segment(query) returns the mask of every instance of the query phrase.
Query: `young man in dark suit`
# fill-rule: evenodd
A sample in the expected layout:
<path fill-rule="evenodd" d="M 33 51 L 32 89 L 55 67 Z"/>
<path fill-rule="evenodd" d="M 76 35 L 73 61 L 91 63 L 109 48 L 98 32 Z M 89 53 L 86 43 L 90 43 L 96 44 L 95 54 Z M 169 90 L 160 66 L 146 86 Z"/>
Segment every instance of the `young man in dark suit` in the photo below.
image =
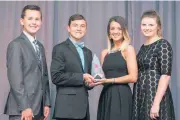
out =
<path fill-rule="evenodd" d="M 81 15 L 77 14 L 73 15 L 69 18 L 68 26 L 69 38 L 65 41 L 55 46 L 54 45 L 52 56 L 51 70 L 52 82 L 56 85 L 57 91 L 54 114 L 53 118 L 55 118 L 59 120 L 89 120 L 89 114 L 88 93 L 88 89 L 90 89 L 93 85 L 94 79 L 90 74 L 91 70 L 92 58 L 92 53 L 89 49 L 85 47 L 81 41 L 85 34 L 86 33 L 87 25 L 85 18 Z"/>
<path fill-rule="evenodd" d="M 16 38 L 16 39 L 9 43 L 7 51 L 7 73 L 10 86 L 10 90 L 5 110 L 5 114 L 8 114 L 10 120 L 40 120 L 43 116 L 46 120 L 49 113 L 50 101 L 49 86 L 47 66 L 46 61 L 44 48 L 42 44 L 36 39 L 36 32 L 40 29 L 42 21 L 42 14 L 39 6 L 33 5 L 28 5 L 23 8 L 21 16 L 20 22 L 23 27 L 23 31 L 20 36 Z"/>

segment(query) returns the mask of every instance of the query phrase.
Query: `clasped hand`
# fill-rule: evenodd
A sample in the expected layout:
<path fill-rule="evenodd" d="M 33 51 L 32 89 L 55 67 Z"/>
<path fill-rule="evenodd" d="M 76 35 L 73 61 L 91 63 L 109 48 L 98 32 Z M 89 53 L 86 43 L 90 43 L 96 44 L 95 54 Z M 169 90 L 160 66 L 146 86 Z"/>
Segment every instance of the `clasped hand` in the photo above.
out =
<path fill-rule="evenodd" d="M 21 120 L 32 120 L 32 119 L 34 116 L 31 108 L 26 108 L 28 109 L 23 110 L 21 114 Z"/>
<path fill-rule="evenodd" d="M 83 73 L 83 77 L 85 81 L 85 82 L 89 87 L 93 87 L 99 85 L 103 83 L 102 81 L 96 81 L 93 76 L 92 76 L 89 74 L 85 73 L 84 75 Z"/>
<path fill-rule="evenodd" d="M 28 109 L 23 110 L 21 114 L 21 120 L 33 120 L 34 117 L 33 112 L 31 108 L 26 108 Z M 44 109 L 44 120 L 47 120 L 48 118 L 48 117 L 50 110 L 49 106 L 45 106 Z"/>

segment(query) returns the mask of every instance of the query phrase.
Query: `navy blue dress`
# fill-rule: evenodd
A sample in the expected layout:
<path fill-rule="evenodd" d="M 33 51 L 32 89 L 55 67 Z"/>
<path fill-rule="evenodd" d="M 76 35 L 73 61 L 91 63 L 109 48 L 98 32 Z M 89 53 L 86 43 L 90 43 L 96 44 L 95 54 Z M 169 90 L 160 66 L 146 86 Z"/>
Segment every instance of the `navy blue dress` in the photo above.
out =
<path fill-rule="evenodd" d="M 132 93 L 129 85 L 127 84 L 129 83 L 123 84 L 116 84 L 118 83 L 113 84 L 109 83 L 111 84 L 104 84 L 104 86 L 100 96 L 98 108 L 97 120 L 131 120 L 132 102 Z M 128 74 L 126 61 L 124 59 L 120 51 L 116 51 L 118 52 L 111 53 L 106 55 L 104 59 L 103 68 L 104 73 L 106 78 L 114 78 L 124 76 Z"/>

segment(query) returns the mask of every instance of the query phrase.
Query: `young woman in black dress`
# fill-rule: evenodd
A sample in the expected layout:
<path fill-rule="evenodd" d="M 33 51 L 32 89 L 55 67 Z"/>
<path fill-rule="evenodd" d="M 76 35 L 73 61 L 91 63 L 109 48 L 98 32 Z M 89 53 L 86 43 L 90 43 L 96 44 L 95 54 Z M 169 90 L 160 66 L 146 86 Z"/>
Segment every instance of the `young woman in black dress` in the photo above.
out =
<path fill-rule="evenodd" d="M 120 16 L 115 16 L 111 18 L 110 18 L 107 29 L 108 39 L 109 37 L 109 44 L 110 42 L 108 49 L 103 50 L 101 56 L 101 60 L 102 66 L 106 79 L 102 79 L 101 82 L 104 86 L 100 96 L 98 108 L 97 120 L 131 120 L 132 110 L 132 93 L 130 87 L 127 83 L 132 83 L 136 82 L 137 78 L 137 67 L 136 54 L 134 49 L 132 45 L 129 45 L 130 41 L 130 39 L 125 22 L 124 18 Z"/>
<path fill-rule="evenodd" d="M 142 34 L 146 37 L 146 41 L 145 42 L 141 47 L 139 52 L 137 56 L 138 68 L 138 79 L 134 86 L 133 93 L 133 115 L 132 120 L 154 120 L 152 119 L 161 120 L 175 120 L 174 110 L 172 98 L 170 90 L 168 86 L 171 74 L 172 60 L 173 57 L 172 50 L 171 46 L 168 41 L 162 38 L 161 29 L 161 23 L 160 18 L 156 12 L 157 11 L 151 10 L 149 10 L 144 12 L 141 18 L 141 30 Z"/>

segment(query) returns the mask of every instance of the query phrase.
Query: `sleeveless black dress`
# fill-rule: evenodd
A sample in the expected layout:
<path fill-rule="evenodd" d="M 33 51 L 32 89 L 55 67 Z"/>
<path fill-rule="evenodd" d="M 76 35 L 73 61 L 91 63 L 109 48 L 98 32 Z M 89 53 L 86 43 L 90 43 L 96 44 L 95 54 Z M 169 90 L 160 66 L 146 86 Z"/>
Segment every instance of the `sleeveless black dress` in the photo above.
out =
<path fill-rule="evenodd" d="M 104 86 L 100 96 L 98 108 L 97 120 L 131 120 L 132 102 L 132 93 L 128 83 L 124 84 L 120 84 L 114 83 L 116 84 L 107 83 L 109 84 L 104 84 Z M 124 76 L 128 74 L 126 61 L 124 59 L 120 51 L 116 51 L 118 52 L 111 53 L 106 55 L 104 59 L 103 68 L 104 73 L 106 78 L 114 78 Z"/>
<path fill-rule="evenodd" d="M 171 75 L 172 59 L 173 58 L 172 54 L 172 50 L 171 46 L 167 40 L 161 39 L 149 45 L 142 45 L 137 56 L 138 68 L 138 79 L 136 83 L 134 84 L 133 95 L 133 111 L 132 120 L 151 120 L 150 115 L 150 109 L 151 109 L 158 86 L 159 78 L 160 80 L 161 75 Z M 156 120 L 175 120 L 173 102 L 170 89 L 169 86 L 168 86 L 166 91 L 161 101 L 160 105 L 159 116 Z"/>

